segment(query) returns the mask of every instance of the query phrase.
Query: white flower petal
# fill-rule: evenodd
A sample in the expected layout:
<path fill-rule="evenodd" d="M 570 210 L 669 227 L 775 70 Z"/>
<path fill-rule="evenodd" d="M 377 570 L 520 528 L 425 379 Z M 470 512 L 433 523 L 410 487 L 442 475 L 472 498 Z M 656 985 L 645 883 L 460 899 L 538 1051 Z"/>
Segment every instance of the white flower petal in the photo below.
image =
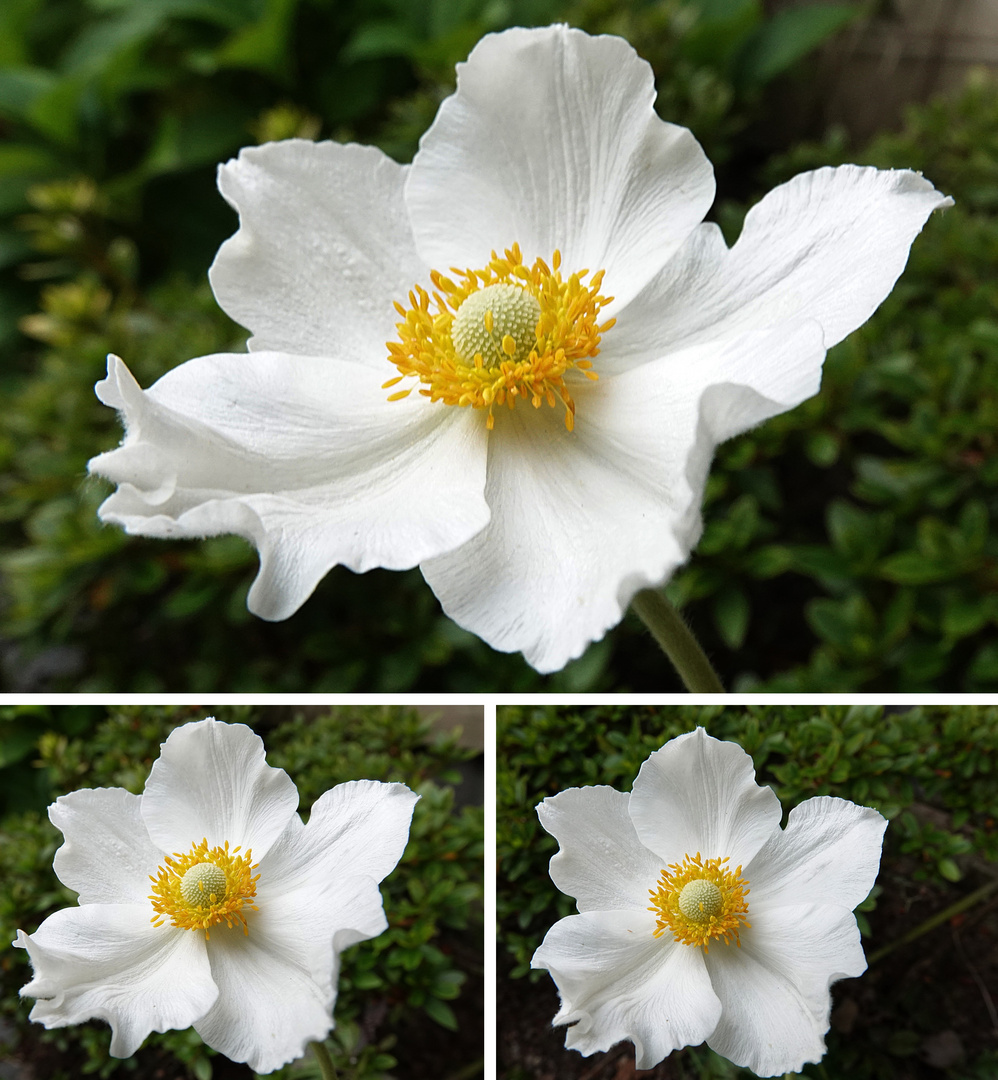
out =
<path fill-rule="evenodd" d="M 621 620 L 625 606 L 638 588 L 660 581 L 685 559 L 688 549 L 673 536 L 670 526 L 686 512 L 689 492 L 668 490 L 634 452 L 646 428 L 638 421 L 630 428 L 613 428 L 616 399 L 606 387 L 598 413 L 593 411 L 569 433 L 555 410 L 534 411 L 521 405 L 512 413 L 498 414 L 490 446 L 485 496 L 492 513 L 490 525 L 461 548 L 422 563 L 420 568 L 448 616 L 501 651 L 519 651 L 540 672 L 557 671 Z M 582 386 L 575 397 L 582 411 L 596 392 Z M 660 444 L 668 441 L 667 424 L 659 424 Z"/>
<path fill-rule="evenodd" d="M 394 300 L 403 301 L 414 284 L 428 277 L 418 257 L 401 194 L 406 171 L 374 147 L 294 140 L 247 148 L 219 169 L 218 184 L 223 196 L 240 213 L 240 228 L 220 249 L 208 275 L 216 298 L 229 315 L 254 333 L 249 349 L 342 357 L 386 371 L 382 381 L 393 373 L 386 360 L 385 342 L 395 337 Z"/>
<path fill-rule="evenodd" d="M 55 854 L 53 867 L 61 882 L 79 893 L 79 904 L 147 904 L 151 886 L 150 879 L 162 862 L 164 852 L 151 842 L 140 812 L 141 798 L 121 788 L 81 789 L 60 797 L 48 808 L 49 819 L 65 836 L 65 841 Z"/>
<path fill-rule="evenodd" d="M 150 837 L 166 851 L 184 853 L 194 844 L 206 838 L 210 847 L 225 845 L 252 849 L 254 861 L 259 863 L 294 816 L 298 803 L 297 789 L 285 771 L 266 764 L 263 740 L 245 725 L 224 723 L 209 719 L 176 727 L 162 746 L 159 758 L 154 762 L 142 796 L 141 813 Z"/>
<path fill-rule="evenodd" d="M 143 393 L 121 360 L 109 357 L 108 378 L 96 386 L 101 401 L 122 411 L 127 434 L 122 447 L 91 460 L 90 471 L 116 482 L 120 489 L 102 504 L 101 517 L 135 534 L 164 537 L 193 537 L 232 532 L 250 539 L 260 551 L 261 569 L 248 597 L 251 611 L 267 619 L 283 619 L 294 613 L 333 564 L 342 563 L 358 573 L 379 565 L 400 570 L 464 542 L 487 523 L 490 513 L 483 497 L 486 433 L 480 417 L 465 410 L 433 406 L 418 396 L 393 403 L 364 366 L 327 359 L 257 353 L 203 357 L 179 366 Z"/>
<path fill-rule="evenodd" d="M 745 875 L 751 883 L 752 894 L 750 902 L 753 911 L 806 903 L 834 904 L 851 910 L 864 900 L 872 888 L 879 869 L 883 836 L 887 822 L 876 810 L 829 796 L 819 796 L 807 800 L 791 810 L 786 828 L 775 832 L 746 867 Z"/>
<path fill-rule="evenodd" d="M 839 979 L 859 976 L 866 970 L 867 964 L 856 919 L 852 912 L 833 903 L 819 901 L 786 906 L 778 910 L 759 906 L 754 909 L 749 896 L 751 929 L 747 931 L 749 952 L 768 967 L 793 981 L 818 1023 L 821 1035 L 828 1031 L 831 1007 L 830 986 Z"/>
<path fill-rule="evenodd" d="M 443 103 L 414 160 L 404 192 L 420 254 L 428 264 L 442 270 L 455 265 L 483 266 L 491 253 L 519 243 L 528 262 L 560 249 L 567 272 L 606 270 L 604 292 L 625 304 L 663 265 L 710 208 L 715 190 L 711 166 L 689 131 L 658 119 L 653 107 L 655 95 L 652 70 L 621 37 L 592 37 L 563 25 L 530 30 L 517 28 L 483 38 L 463 65 L 459 63 L 457 92 Z"/>
<path fill-rule="evenodd" d="M 684 855 L 701 853 L 704 858 L 730 858 L 730 869 L 746 864 L 779 826 L 782 814 L 779 800 L 770 787 L 757 785 L 751 757 L 735 743 L 712 739 L 702 727 L 672 740 L 645 760 L 633 785 L 628 809 L 640 841 L 669 864 L 681 863 Z"/>
<path fill-rule="evenodd" d="M 677 360 L 689 356 L 697 357 L 700 361 L 692 378 L 705 387 L 698 399 L 700 428 L 689 458 L 687 473 L 691 485 L 702 494 L 714 446 L 794 407 L 818 392 L 826 349 L 820 324 L 811 321 L 780 326 L 771 331 L 745 333 L 717 343 L 706 343 L 688 348 L 630 374 L 632 378 L 641 378 L 642 373 L 674 370 Z"/>
<path fill-rule="evenodd" d="M 380 935 L 389 928 L 382 897 L 375 878 L 352 874 L 347 867 L 338 876 L 316 873 L 294 885 L 286 885 L 275 879 L 263 884 L 269 866 L 263 872 L 257 898 L 260 909 L 266 909 L 272 925 L 280 927 L 282 934 L 290 934 L 293 925 L 295 938 L 305 943 L 298 955 L 298 964 L 308 966 L 309 975 L 316 987 L 329 990 L 331 1004 L 335 1001 L 341 952 L 353 945 Z M 252 934 L 262 941 L 268 932 L 265 924 L 253 924 Z"/>
<path fill-rule="evenodd" d="M 919 174 L 904 170 L 887 171 L 848 165 L 805 173 L 774 189 L 749 211 L 739 239 L 729 252 L 716 225 L 704 224 L 625 311 L 618 311 L 618 324 L 612 331 L 617 364 L 633 365 L 657 359 L 673 348 L 719 339 L 802 319 L 814 319 L 821 325 L 827 349 L 864 323 L 886 297 L 905 266 L 910 246 L 932 211 L 953 204 Z"/>
<path fill-rule="evenodd" d="M 133 1054 L 150 1032 L 187 1028 L 206 1013 L 215 1001 L 219 991 L 212 979 L 203 935 L 150 923 L 150 906 L 90 904 L 54 912 L 31 936 L 19 931 L 15 944 L 28 950 L 35 977 L 21 989 L 21 994 L 38 998 L 29 1017 L 51 1029 L 71 1025 L 96 1017 L 106 1020 L 112 1027 L 111 1055 L 124 1058 Z"/>
<path fill-rule="evenodd" d="M 620 621 L 636 590 L 662 584 L 688 556 L 703 529 L 699 506 L 716 443 L 781 411 L 817 390 L 824 351 L 819 326 L 809 323 L 688 349 L 649 365 L 571 388 L 577 404 L 575 431 L 568 432 L 556 410 L 527 408 L 526 403 L 498 412 L 490 443 L 485 497 L 493 514 L 489 525 L 465 545 L 420 565 L 447 615 L 501 651 L 521 650 L 530 664 L 542 672 L 558 670 Z"/>
<path fill-rule="evenodd" d="M 799 1071 L 805 1062 L 819 1062 L 825 1051 L 824 1037 L 829 1025 L 830 1002 L 829 985 L 838 978 L 862 974 L 866 966 L 854 916 L 846 910 L 821 904 L 754 912 L 749 895 L 751 928 L 741 932 L 741 947 L 714 946 L 705 957 L 712 984 L 722 1003 L 721 1020 L 707 1042 L 716 1052 L 763 1077 Z"/>
<path fill-rule="evenodd" d="M 312 976 L 318 985 L 330 977 L 331 968 L 337 966 L 339 950 L 382 933 L 388 927 L 378 883 L 394 869 L 406 846 L 413 807 L 419 796 L 402 784 L 362 780 L 343 783 L 323 794 L 313 805 L 307 826 L 296 815 L 260 864 L 257 903 L 275 919 L 298 922 L 315 947 L 309 958 L 313 964 Z"/>
<path fill-rule="evenodd" d="M 536 808 L 542 827 L 559 841 L 560 851 L 550 859 L 549 876 L 560 891 L 575 898 L 580 912 L 625 909 L 648 910 L 649 891 L 656 883 L 662 868 L 661 861 L 639 841 L 627 810 L 629 795 L 606 786 L 567 789 L 542 801 Z"/>
<path fill-rule="evenodd" d="M 282 835 L 260 867 L 280 880 L 282 888 L 296 888 L 315 880 L 363 874 L 379 883 L 395 868 L 406 846 L 413 809 L 419 797 L 404 784 L 359 780 L 342 783 L 322 794 L 312 807 L 307 826 L 299 821 Z"/>
<path fill-rule="evenodd" d="M 334 994 L 329 976 L 316 981 L 314 969 L 331 972 L 331 942 L 309 938 L 310 921 L 288 918 L 287 911 L 261 905 L 260 910 L 247 916 L 248 935 L 239 927 L 213 926 L 208 950 L 212 975 L 220 990 L 215 1005 L 193 1025 L 206 1044 L 234 1061 L 248 1063 L 256 1072 L 267 1073 L 303 1055 L 308 1042 L 324 1039 L 333 1025 L 331 1012 Z"/>
<path fill-rule="evenodd" d="M 675 944 L 670 938 L 654 938 L 655 920 L 651 913 L 634 911 L 588 912 L 562 919 L 551 928 L 532 959 L 531 967 L 547 969 L 558 987 L 562 1004 L 554 1024 L 573 1024 L 566 1033 L 566 1047 L 588 1054 L 607 1050 L 620 1040 L 630 1039 L 635 1043 L 637 1069 L 650 1068 L 678 1047 L 700 1044 L 715 1029 L 722 1007 L 711 987 L 701 950 Z"/>

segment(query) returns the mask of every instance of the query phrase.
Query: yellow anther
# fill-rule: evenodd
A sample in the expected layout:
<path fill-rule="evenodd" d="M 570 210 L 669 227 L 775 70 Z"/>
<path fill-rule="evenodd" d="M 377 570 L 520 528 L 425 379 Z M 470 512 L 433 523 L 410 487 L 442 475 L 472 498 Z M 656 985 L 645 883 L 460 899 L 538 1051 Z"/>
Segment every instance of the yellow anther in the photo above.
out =
<path fill-rule="evenodd" d="M 681 864 L 673 864 L 663 871 L 655 889 L 649 891 L 653 904 L 649 909 L 658 916 L 654 936 L 659 937 L 669 930 L 676 941 L 689 945 L 702 946 L 707 952 L 710 939 L 720 939 L 729 944 L 732 939 L 740 946 L 739 930 L 752 924 L 746 922 L 748 882 L 741 878 L 741 865 L 731 872 L 726 866 L 727 858 L 702 860 L 699 852 L 694 856 L 686 855 Z"/>
<path fill-rule="evenodd" d="M 241 923 L 245 934 L 249 931 L 242 908 L 257 910 L 252 901 L 255 896 L 257 877 L 252 876 L 252 851 L 241 854 L 238 846 L 230 851 L 228 843 L 222 847 L 208 848 L 207 840 L 203 839 L 185 854 L 176 853 L 166 857 L 156 876 L 150 878 L 154 885 L 150 898 L 155 915 L 151 921 L 159 927 L 167 917 L 173 926 L 189 929 L 203 929 L 207 939 L 209 927 L 224 921 L 228 927 Z"/>
<path fill-rule="evenodd" d="M 419 393 L 432 401 L 487 410 L 486 428 L 494 428 L 494 406 L 513 407 L 518 397 L 530 401 L 533 406 L 564 404 L 566 429 L 573 430 L 575 406 L 565 375 L 576 367 L 587 380 L 599 379 L 592 368 L 592 358 L 598 355 L 601 338 L 614 324 L 614 319 L 598 322 L 599 311 L 613 299 L 599 294 L 604 272 L 597 272 L 586 286 L 587 270 L 581 270 L 564 280 L 560 272 L 561 256 L 556 250 L 549 265 L 538 257 L 530 268 L 524 265 L 519 246 L 515 244 L 500 257 L 494 253 L 484 269 L 453 270 L 457 281 L 431 270 L 432 294 L 418 285 L 408 294 L 409 305 L 394 304 L 403 320 L 396 324 L 399 340 L 387 343 L 389 358 L 402 377 L 413 376 L 420 382 Z M 396 391 L 388 400 L 399 400 L 410 391 Z M 383 384 L 386 390 L 397 383 L 397 377 Z"/>

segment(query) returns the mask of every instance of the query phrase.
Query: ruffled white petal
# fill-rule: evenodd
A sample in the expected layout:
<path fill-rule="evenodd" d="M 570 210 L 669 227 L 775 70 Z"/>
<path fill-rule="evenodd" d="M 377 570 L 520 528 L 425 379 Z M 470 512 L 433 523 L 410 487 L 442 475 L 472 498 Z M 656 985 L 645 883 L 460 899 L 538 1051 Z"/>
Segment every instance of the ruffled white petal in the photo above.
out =
<path fill-rule="evenodd" d="M 253 332 L 249 349 L 342 357 L 386 372 L 379 382 L 394 374 L 386 361 L 385 341 L 396 338 L 394 300 L 403 301 L 417 280 L 427 285 L 427 271 L 418 258 L 402 197 L 406 169 L 373 147 L 292 140 L 247 148 L 218 170 L 219 191 L 240 214 L 240 229 L 221 247 L 208 275 L 216 298 L 229 315 Z"/>
<path fill-rule="evenodd" d="M 278 881 L 282 891 L 310 886 L 321 880 L 332 882 L 351 876 L 363 876 L 380 882 L 395 868 L 406 846 L 413 809 L 419 797 L 403 784 L 360 780 L 342 783 L 322 794 L 313 805 L 307 826 L 296 817 L 262 864 L 261 888 L 269 887 L 268 881 Z"/>
<path fill-rule="evenodd" d="M 791 981 L 807 1003 L 823 1034 L 828 1031 L 831 1008 L 830 986 L 839 979 L 859 976 L 867 969 L 867 963 L 856 919 L 852 912 L 833 903 L 818 902 L 788 906 L 777 910 L 762 907 L 752 908 L 750 895 L 751 923 L 749 953 Z"/>
<path fill-rule="evenodd" d="M 335 877 L 317 872 L 310 874 L 299 885 L 284 887 L 280 881 L 272 880 L 258 892 L 259 903 L 269 911 L 270 922 L 253 926 L 253 932 L 263 947 L 282 953 L 280 934 L 305 943 L 297 956 L 299 963 L 306 966 L 315 985 L 330 992 L 330 1009 L 336 997 L 341 952 L 353 945 L 378 936 L 389 928 L 377 879 L 361 875 L 356 875 L 345 868 Z M 268 926 L 278 926 L 279 936 L 276 942 L 268 937 Z"/>
<path fill-rule="evenodd" d="M 560 891 L 575 898 L 580 912 L 625 909 L 644 911 L 649 907 L 649 891 L 655 884 L 663 867 L 660 860 L 639 841 L 628 813 L 629 795 L 606 786 L 567 789 L 542 801 L 537 808 L 540 824 L 559 841 L 560 849 L 550 860 L 550 877 Z"/>
<path fill-rule="evenodd" d="M 107 1021 L 112 1027 L 111 1055 L 124 1058 L 134 1054 L 149 1032 L 188 1027 L 210 1010 L 219 993 L 210 972 L 204 935 L 150 924 L 150 906 L 90 904 L 61 910 L 48 917 L 32 936 L 19 931 L 15 945 L 27 948 L 34 971 L 34 978 L 20 990 L 22 995 L 38 998 L 29 1017 L 51 1029 L 76 1024 L 95 1017 Z"/>
<path fill-rule="evenodd" d="M 707 953 L 706 961 L 712 985 L 722 1003 L 721 1020 L 707 1041 L 716 1052 L 763 1077 L 799 1071 L 805 1062 L 819 1062 L 825 1051 L 824 1037 L 829 1025 L 830 1002 L 829 985 L 837 979 L 861 974 L 867 968 L 854 916 L 844 909 L 826 905 L 810 905 L 757 912 L 750 907 L 751 928 L 741 934 L 741 947 L 716 946 Z"/>
<path fill-rule="evenodd" d="M 376 566 L 401 570 L 463 543 L 486 524 L 490 515 L 484 497 L 486 431 L 472 411 L 433 406 L 419 396 L 391 403 L 368 368 L 324 358 L 255 353 L 203 357 L 179 366 L 143 393 L 120 359 L 109 357 L 108 378 L 96 386 L 101 401 L 121 411 L 127 434 L 122 447 L 91 460 L 89 470 L 120 485 L 101 507 L 100 517 L 135 534 L 162 537 L 195 537 L 232 532 L 253 541 L 260 553 L 260 572 L 249 593 L 249 610 L 269 620 L 293 615 L 331 566 L 340 563 L 359 573 Z"/>
<path fill-rule="evenodd" d="M 421 569 L 447 615 L 500 651 L 520 651 L 539 672 L 558 670 L 619 622 L 636 590 L 663 583 L 686 560 L 702 529 L 700 507 L 710 461 L 719 441 L 791 406 L 817 390 L 824 351 L 819 326 L 806 323 L 716 344 L 693 347 L 650 365 L 572 388 L 577 408 L 574 432 L 568 432 L 556 410 L 518 407 L 498 413 L 490 442 L 485 496 L 493 514 L 489 526 L 460 548 L 423 563 Z"/>
<path fill-rule="evenodd" d="M 629 813 L 640 841 L 669 864 L 681 863 L 684 855 L 701 853 L 704 858 L 730 858 L 730 868 L 747 864 L 780 824 L 781 806 L 772 788 L 757 785 L 751 757 L 735 743 L 717 740 L 707 735 L 702 727 L 672 740 L 642 763 L 629 800 Z"/>
<path fill-rule="evenodd" d="M 655 95 L 652 70 L 621 37 L 592 37 L 564 25 L 531 30 L 515 29 L 482 38 L 464 64 L 459 64 L 457 92 L 443 103 L 412 164 L 404 193 L 422 260 L 438 268 L 484 265 L 493 249 L 500 251 L 518 241 L 528 262 L 560 250 L 567 271 L 606 269 L 604 292 L 625 304 L 664 264 L 703 217 L 714 199 L 712 167 L 689 131 L 658 119 L 653 107 Z"/>
<path fill-rule="evenodd" d="M 660 486 L 644 459 L 634 457 L 639 433 L 621 429 L 617 446 L 607 438 L 598 419 L 612 409 L 609 390 L 604 387 L 601 414 L 589 410 L 584 421 L 570 434 L 555 410 L 523 408 L 497 416 L 490 444 L 485 496 L 493 514 L 490 525 L 462 547 L 421 564 L 422 572 L 450 618 L 501 651 L 522 651 L 528 662 L 541 672 L 557 671 L 620 620 L 624 609 L 620 591 L 630 594 L 680 564 L 685 555 L 664 523 L 686 510 L 672 501 L 683 497 Z M 581 409 L 596 393 L 581 387 L 577 399 Z"/>
<path fill-rule="evenodd" d="M 81 789 L 60 797 L 49 807 L 49 819 L 65 836 L 65 842 L 56 852 L 53 865 L 56 874 L 65 885 L 79 893 L 79 904 L 147 904 L 150 891 L 150 878 L 162 862 L 164 852 L 151 842 L 140 812 L 141 798 L 121 788 Z"/>
<path fill-rule="evenodd" d="M 330 1028 L 341 950 L 382 933 L 388 927 L 377 883 L 393 869 L 404 850 L 416 795 L 402 784 L 355 780 L 327 791 L 314 805 L 307 826 L 296 814 L 259 864 L 255 912 L 247 914 L 249 935 L 213 930 L 208 952 L 222 991 L 215 1009 L 196 1026 L 205 1041 L 234 1060 L 247 1060 L 256 1071 L 268 1072 L 301 1055 L 308 1041 L 323 1038 Z M 290 1021 L 288 1007 L 273 1001 L 275 986 L 298 997 L 302 1007 Z"/>
<path fill-rule="evenodd" d="M 629 374 L 631 379 L 641 379 L 644 372 L 659 378 L 667 377 L 666 372 L 674 372 L 677 362 L 691 356 L 700 359 L 694 378 L 704 388 L 699 395 L 699 425 L 687 465 L 687 476 L 691 485 L 702 494 L 714 446 L 794 407 L 818 392 L 826 346 L 820 325 L 813 321 L 781 325 L 772 330 L 746 333 L 720 342 L 689 347 Z"/>
<path fill-rule="evenodd" d="M 873 886 L 879 869 L 883 836 L 887 822 L 876 810 L 829 796 L 820 796 L 805 801 L 791 810 L 786 829 L 775 831 L 745 869 L 752 888 L 751 906 L 753 911 L 808 903 L 835 904 L 851 911 L 866 898 Z"/>
<path fill-rule="evenodd" d="M 217 1005 L 195 1027 L 207 1043 L 235 1061 L 247 1061 L 257 1072 L 268 1072 L 302 1055 L 308 1041 L 324 1038 L 332 1026 L 331 1012 L 335 996 L 340 950 L 388 928 L 377 883 L 393 869 L 405 847 L 412 810 L 417 796 L 403 785 L 360 781 L 342 784 L 324 794 L 314 805 L 307 826 L 296 815 L 260 865 L 256 902 L 260 910 L 248 916 L 249 936 L 230 933 L 212 936 L 210 952 L 213 973 L 221 989 Z"/>
<path fill-rule="evenodd" d="M 905 266 L 910 246 L 932 211 L 953 204 L 920 175 L 906 170 L 887 171 L 848 165 L 805 173 L 773 190 L 748 212 L 739 240 L 729 252 L 715 224 L 704 224 L 625 311 L 617 311 L 618 323 L 611 332 L 614 353 L 607 363 L 613 369 L 656 360 L 674 348 L 718 340 L 803 319 L 814 319 L 821 325 L 827 349 L 864 323 L 885 299 Z"/>
<path fill-rule="evenodd" d="M 333 1000 L 331 942 L 309 939 L 309 922 L 288 917 L 288 911 L 261 904 L 259 911 L 247 917 L 249 934 L 222 926 L 212 928 L 208 951 L 212 975 L 220 990 L 215 1005 L 193 1025 L 206 1044 L 236 1062 L 247 1062 L 256 1072 L 267 1073 L 304 1054 L 308 1041 L 323 1040 L 332 1026 L 331 1010 Z"/>
<path fill-rule="evenodd" d="M 306 826 L 296 815 L 260 866 L 259 904 L 274 913 L 285 912 L 287 920 L 302 924 L 311 943 L 324 942 L 332 946 L 332 965 L 338 965 L 338 952 L 344 948 L 382 933 L 388 927 L 378 884 L 395 868 L 406 846 L 413 808 L 419 797 L 403 784 L 363 780 L 343 783 L 323 794 L 313 806 Z M 324 969 L 327 978 L 331 965 L 324 960 L 313 974 L 318 982 Z"/>
<path fill-rule="evenodd" d="M 260 861 L 295 816 L 299 793 L 285 771 L 266 764 L 263 740 L 243 724 L 228 724 L 209 719 L 175 728 L 162 746 L 159 758 L 154 762 L 142 796 L 141 813 L 150 837 L 167 852 L 186 852 L 191 845 L 207 838 L 209 847 L 228 845 L 252 850 L 255 863 Z"/>
<path fill-rule="evenodd" d="M 588 912 L 562 919 L 551 928 L 532 959 L 531 967 L 547 969 L 558 987 L 562 1004 L 554 1024 L 574 1024 L 566 1032 L 566 1047 L 588 1054 L 604 1051 L 625 1038 L 634 1041 L 637 1069 L 650 1068 L 678 1047 L 700 1044 L 713 1030 L 721 1013 L 721 1004 L 711 987 L 701 951 L 674 943 L 671 939 L 654 937 L 655 919 L 648 911 Z"/>

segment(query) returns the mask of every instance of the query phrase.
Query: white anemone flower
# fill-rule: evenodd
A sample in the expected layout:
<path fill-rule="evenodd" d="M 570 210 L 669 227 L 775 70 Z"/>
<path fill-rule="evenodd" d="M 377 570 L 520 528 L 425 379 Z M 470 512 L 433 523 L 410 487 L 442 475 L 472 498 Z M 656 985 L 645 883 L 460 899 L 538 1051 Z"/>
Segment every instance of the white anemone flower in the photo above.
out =
<path fill-rule="evenodd" d="M 786 829 L 781 829 L 781 805 L 771 788 L 756 784 L 751 758 L 735 743 L 714 740 L 700 728 L 667 743 L 644 762 L 629 794 L 604 786 L 567 789 L 537 806 L 542 826 L 559 841 L 560 851 L 551 859 L 550 874 L 558 888 L 576 899 L 579 912 L 554 924 L 533 956 L 532 967 L 548 970 L 558 987 L 562 1004 L 553 1024 L 569 1024 L 565 1045 L 588 1056 L 629 1038 L 634 1043 L 637 1069 L 650 1069 L 675 1049 L 705 1042 L 718 1053 L 762 1076 L 778 1075 L 822 1059 L 830 1012 L 830 984 L 863 973 L 866 962 L 853 909 L 868 896 L 878 872 L 885 821 L 876 811 L 835 797 L 812 797 L 791 810 Z"/>
<path fill-rule="evenodd" d="M 388 929 L 378 884 L 395 867 L 405 847 L 416 795 L 403 784 L 358 780 L 337 785 L 314 802 L 307 826 L 297 815 L 298 791 L 285 771 L 267 765 L 262 740 L 245 725 L 229 725 L 209 719 L 175 728 L 164 744 L 140 796 L 119 788 L 80 789 L 55 800 L 48 816 L 66 838 L 53 859 L 56 876 L 79 895 L 79 906 L 57 910 L 31 935 L 19 930 L 15 945 L 27 948 L 34 976 L 20 993 L 37 999 L 29 1016 L 51 1029 L 102 1017 L 112 1028 L 111 1055 L 132 1056 L 150 1032 L 193 1026 L 208 1046 L 265 1074 L 302 1055 L 308 1042 L 324 1039 L 331 1028 L 340 952 Z"/>
<path fill-rule="evenodd" d="M 373 147 L 293 140 L 246 149 L 218 170 L 220 192 L 239 213 L 239 230 L 220 248 L 209 275 L 221 308 L 252 332 L 247 355 L 216 354 L 186 361 L 143 392 L 120 359 L 112 357 L 97 396 L 122 414 L 124 444 L 92 460 L 90 470 L 118 484 L 99 515 L 136 535 L 179 538 L 236 533 L 256 544 L 261 567 L 247 599 L 251 611 L 270 621 L 293 615 L 331 567 L 420 569 L 448 616 L 500 651 L 519 651 L 541 673 L 557 670 L 618 623 L 637 590 L 664 583 L 688 557 L 702 530 L 700 506 L 714 446 L 817 393 L 825 351 L 865 321 L 889 293 L 905 264 L 910 245 L 932 210 L 951 203 L 917 173 L 850 166 L 807 173 L 774 190 L 749 212 L 739 241 L 729 251 L 716 225 L 701 223 L 715 196 L 712 168 L 690 132 L 655 115 L 653 72 L 624 39 L 555 26 L 486 35 L 457 70 L 457 91 L 443 102 L 411 165 L 399 165 Z"/>

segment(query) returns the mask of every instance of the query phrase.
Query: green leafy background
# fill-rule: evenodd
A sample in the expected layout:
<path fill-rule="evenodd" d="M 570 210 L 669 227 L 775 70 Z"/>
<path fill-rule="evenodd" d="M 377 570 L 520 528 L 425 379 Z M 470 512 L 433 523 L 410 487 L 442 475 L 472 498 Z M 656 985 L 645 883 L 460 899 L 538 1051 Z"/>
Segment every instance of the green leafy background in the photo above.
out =
<path fill-rule="evenodd" d="M 706 496 L 706 533 L 691 561 L 669 586 L 732 689 L 971 691 L 998 688 L 998 532 L 991 526 L 998 508 L 998 283 L 998 90 L 981 76 L 953 99 L 914 110 L 904 131 L 855 148 L 835 131 L 817 143 L 785 145 L 768 117 L 773 103 L 797 92 L 801 60 L 866 7 L 827 3 L 768 17 L 761 0 L 426 0 L 4 0 L 0 18 L 0 677 L 10 690 L 162 691 L 434 691 L 670 689 L 673 677 L 633 616 L 561 673 L 543 679 L 516 656 L 499 655 L 445 618 L 419 573 L 333 571 L 297 615 L 275 626 L 250 617 L 244 604 L 257 556 L 240 538 L 174 543 L 131 538 L 95 519 L 109 485 L 85 478 L 86 460 L 121 439 L 116 416 L 93 397 L 109 350 L 123 356 L 144 386 L 193 355 L 243 348 L 244 333 L 219 311 L 206 284 L 207 265 L 237 221 L 214 187 L 214 168 L 245 144 L 294 135 L 369 142 L 406 161 L 454 80 L 454 65 L 486 31 L 558 20 L 626 36 L 656 69 L 659 114 L 692 128 L 718 169 L 719 197 L 712 213 L 733 241 L 747 206 L 800 169 L 848 160 L 921 170 L 958 205 L 930 220 L 895 291 L 870 323 L 830 353 L 820 396 L 720 449 Z"/>
<path fill-rule="evenodd" d="M 299 790 L 301 811 L 307 811 L 322 792 L 345 780 L 363 779 L 404 782 L 418 793 L 408 844 L 398 867 L 381 885 L 389 927 L 385 934 L 344 951 L 330 1049 L 342 1080 L 374 1080 L 393 1075 L 445 1080 L 451 1076 L 476 1076 L 482 1069 L 483 815 L 481 804 L 454 806 L 455 785 L 472 753 L 430 731 L 420 714 L 403 707 L 312 707 L 302 716 L 290 707 L 246 706 L 0 706 L 0 940 L 10 942 L 19 928 L 31 934 L 50 912 L 76 903 L 76 894 L 58 882 L 51 861 L 63 838 L 43 810 L 56 796 L 81 787 L 121 786 L 140 794 L 160 746 L 175 725 L 213 715 L 219 720 L 248 724 L 264 737 L 269 764 L 286 769 Z M 0 956 L 0 1056 L 29 1064 L 36 1076 L 64 1080 L 81 1075 L 250 1080 L 253 1071 L 214 1054 L 192 1030 L 150 1035 L 134 1057 L 122 1060 L 108 1057 L 109 1029 L 99 1021 L 49 1032 L 27 1020 L 31 1001 L 18 999 L 18 991 L 31 977 L 25 950 L 5 948 Z M 269 1075 L 276 1078 L 318 1078 L 311 1056 Z"/>
<path fill-rule="evenodd" d="M 929 705 L 899 711 L 879 705 L 766 705 L 740 706 L 499 706 L 497 713 L 497 907 L 500 947 L 500 1078 L 507 1080 L 554 1076 L 561 1080 L 604 1080 L 627 1075 L 627 1047 L 589 1059 L 564 1049 L 564 1029 L 548 1030 L 558 999 L 546 971 L 529 972 L 530 958 L 551 924 L 576 911 L 573 899 L 558 892 L 546 872 L 558 843 L 541 828 L 534 809 L 542 799 L 570 787 L 603 784 L 628 792 L 644 759 L 668 740 L 699 725 L 716 738 L 734 741 L 752 756 L 759 782 L 772 786 L 787 812 L 810 796 L 831 795 L 874 807 L 889 820 L 878 881 L 857 915 L 870 968 L 862 977 L 835 984 L 828 1054 L 820 1064 L 804 1066 L 803 1075 L 821 1080 L 986 1080 L 998 1071 L 993 993 L 998 966 L 998 706 Z M 656 1080 L 752 1077 L 702 1047 L 674 1054 L 647 1076 Z M 929 1064 L 940 1047 L 951 1049 L 946 1064 Z"/>

